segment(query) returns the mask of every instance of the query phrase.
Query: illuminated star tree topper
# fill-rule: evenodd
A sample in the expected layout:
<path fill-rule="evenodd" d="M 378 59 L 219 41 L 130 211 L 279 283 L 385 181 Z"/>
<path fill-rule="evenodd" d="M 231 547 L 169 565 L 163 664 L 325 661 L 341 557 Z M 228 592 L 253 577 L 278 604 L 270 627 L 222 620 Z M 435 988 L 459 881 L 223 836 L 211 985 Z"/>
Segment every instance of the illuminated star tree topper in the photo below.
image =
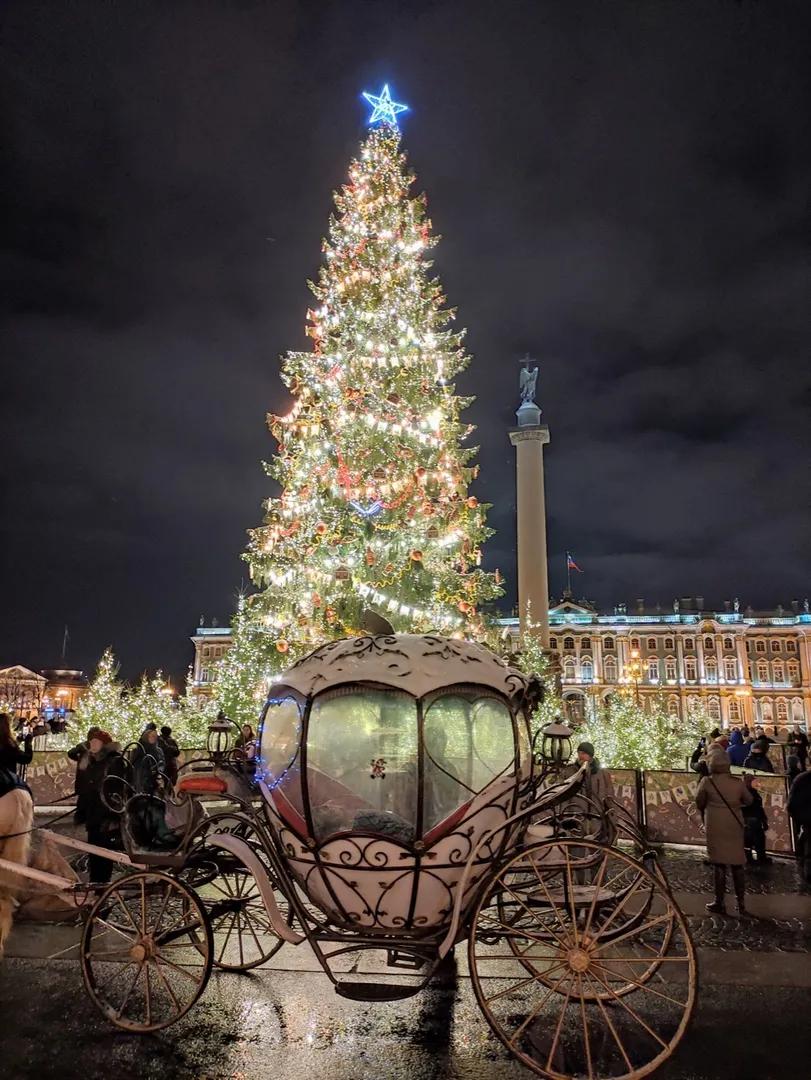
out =
<path fill-rule="evenodd" d="M 369 120 L 370 125 L 380 122 L 384 122 L 397 127 L 396 115 L 409 109 L 406 105 L 392 101 L 389 88 L 386 83 L 379 97 L 364 91 L 363 96 L 374 109 Z"/>

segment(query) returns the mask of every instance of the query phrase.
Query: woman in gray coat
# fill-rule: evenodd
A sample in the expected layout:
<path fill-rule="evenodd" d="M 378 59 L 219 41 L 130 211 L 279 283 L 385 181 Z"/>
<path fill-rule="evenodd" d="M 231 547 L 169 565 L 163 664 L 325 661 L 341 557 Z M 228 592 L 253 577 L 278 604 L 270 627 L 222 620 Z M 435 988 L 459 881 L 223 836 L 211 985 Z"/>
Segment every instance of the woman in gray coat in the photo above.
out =
<path fill-rule="evenodd" d="M 708 861 L 713 864 L 715 901 L 707 905 L 709 911 L 718 914 L 725 914 L 726 868 L 731 867 L 733 882 L 740 916 L 746 916 L 744 866 L 745 862 L 743 806 L 752 803 L 752 795 L 740 778 L 731 775 L 729 757 L 721 746 L 713 745 L 707 756 L 709 774 L 700 781 L 696 796 L 696 804 L 704 818 Z"/>

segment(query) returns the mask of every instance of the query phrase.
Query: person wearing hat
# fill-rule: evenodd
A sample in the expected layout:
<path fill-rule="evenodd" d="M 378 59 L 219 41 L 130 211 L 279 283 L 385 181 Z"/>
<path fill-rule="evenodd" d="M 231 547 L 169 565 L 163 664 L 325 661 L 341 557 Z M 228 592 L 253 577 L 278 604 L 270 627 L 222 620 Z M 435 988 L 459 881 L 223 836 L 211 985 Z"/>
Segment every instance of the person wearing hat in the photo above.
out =
<path fill-rule="evenodd" d="M 85 791 L 83 809 L 88 843 L 103 848 L 111 848 L 118 830 L 118 818 L 107 806 L 103 797 L 103 787 L 112 759 L 119 751 L 119 746 L 108 732 L 99 729 L 89 732 L 87 763 L 85 769 Z M 100 855 L 90 854 L 88 860 L 90 882 L 105 883 L 111 879 L 113 865 L 110 860 Z"/>
<path fill-rule="evenodd" d="M 67 751 L 67 757 L 76 763 L 74 783 L 74 791 L 77 800 L 74 819 L 77 824 L 85 824 L 85 811 L 89 790 L 87 779 L 87 769 L 89 762 L 89 752 L 90 741 L 100 729 L 94 725 L 88 730 L 86 739 Z"/>
<path fill-rule="evenodd" d="M 613 784 L 609 772 L 600 766 L 599 760 L 595 756 L 595 749 L 592 743 L 585 741 L 579 744 L 577 748 L 577 760 L 580 765 L 588 763 L 589 767 L 586 773 L 582 792 L 595 803 L 602 813 L 606 797 L 614 795 Z"/>
<path fill-rule="evenodd" d="M 708 862 L 713 866 L 715 900 L 706 906 L 709 912 L 725 915 L 726 869 L 730 866 L 740 916 L 746 916 L 744 865 L 746 861 L 744 841 L 745 824 L 742 809 L 753 802 L 752 792 L 740 778 L 732 775 L 729 757 L 723 748 L 715 742 L 707 755 L 708 775 L 701 780 L 695 798 L 696 805 L 704 820 Z"/>
<path fill-rule="evenodd" d="M 744 762 L 744 768 L 767 772 L 774 773 L 774 767 L 768 755 L 769 742 L 758 738 L 751 746 L 749 754 Z"/>

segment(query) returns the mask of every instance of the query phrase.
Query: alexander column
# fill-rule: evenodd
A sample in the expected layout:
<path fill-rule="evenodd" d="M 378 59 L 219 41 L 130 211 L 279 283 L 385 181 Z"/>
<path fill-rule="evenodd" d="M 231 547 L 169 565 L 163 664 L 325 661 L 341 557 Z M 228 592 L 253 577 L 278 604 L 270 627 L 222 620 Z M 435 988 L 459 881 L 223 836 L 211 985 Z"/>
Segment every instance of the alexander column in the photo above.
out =
<path fill-rule="evenodd" d="M 518 426 L 509 432 L 510 441 L 516 448 L 517 490 L 517 530 L 518 596 L 521 632 L 539 633 L 543 649 L 549 649 L 549 602 L 544 481 L 543 446 L 551 441 L 548 426 L 540 423 L 541 410 L 534 401 L 538 367 L 530 370 L 528 354 L 521 362 L 523 366 L 520 375 L 521 404 L 516 414 Z"/>

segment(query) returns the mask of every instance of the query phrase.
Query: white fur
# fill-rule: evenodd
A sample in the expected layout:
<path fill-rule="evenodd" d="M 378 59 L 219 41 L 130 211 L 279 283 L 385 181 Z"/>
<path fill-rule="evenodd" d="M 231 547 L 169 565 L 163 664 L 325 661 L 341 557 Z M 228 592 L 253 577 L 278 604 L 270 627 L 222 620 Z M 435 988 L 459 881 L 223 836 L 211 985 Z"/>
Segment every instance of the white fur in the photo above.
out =
<path fill-rule="evenodd" d="M 33 801 L 26 790 L 18 788 L 0 797 L 0 857 L 9 861 L 28 866 L 30 844 L 30 830 L 33 824 Z M 0 871 L 0 957 L 2 957 L 6 940 L 11 930 L 16 894 L 24 882 L 9 871 Z M 24 835 L 9 835 L 21 833 Z"/>

